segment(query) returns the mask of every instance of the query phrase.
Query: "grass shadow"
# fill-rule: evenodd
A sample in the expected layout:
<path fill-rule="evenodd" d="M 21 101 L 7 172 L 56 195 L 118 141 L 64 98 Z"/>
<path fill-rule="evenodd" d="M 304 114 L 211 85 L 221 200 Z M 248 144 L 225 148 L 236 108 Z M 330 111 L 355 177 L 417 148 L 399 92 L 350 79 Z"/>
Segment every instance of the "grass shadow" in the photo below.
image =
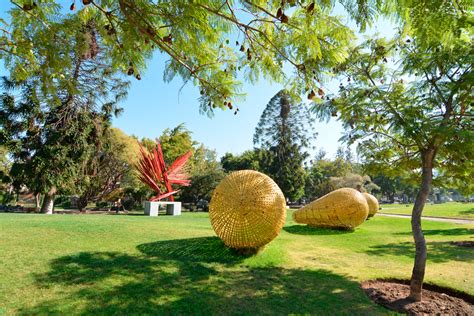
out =
<path fill-rule="evenodd" d="M 449 236 L 459 236 L 470 235 L 474 235 L 474 229 L 464 228 L 453 228 L 449 229 L 441 229 L 423 230 L 423 234 L 426 236 L 434 235 Z M 399 232 L 395 234 L 397 235 L 412 235 L 412 231 L 407 231 L 409 232 Z"/>
<path fill-rule="evenodd" d="M 230 268 L 217 264 L 216 270 L 207 264 L 183 261 L 164 260 L 154 256 L 132 255 L 114 252 L 84 252 L 74 255 L 61 257 L 51 262 L 50 272 L 37 276 L 37 284 L 53 294 L 45 295 L 46 299 L 36 301 L 37 305 L 21 309 L 19 313 L 24 315 L 39 314 L 89 314 L 112 315 L 145 314 L 220 314 L 230 315 L 239 314 L 349 314 L 353 313 L 372 314 L 384 311 L 370 302 L 361 289 L 358 282 L 326 270 L 287 269 L 274 267 L 266 268 Z"/>
<path fill-rule="evenodd" d="M 428 261 L 437 262 L 437 263 L 453 261 L 457 261 L 474 262 L 474 252 L 470 249 L 456 246 L 449 242 L 427 242 L 427 257 Z M 414 244 L 410 242 L 396 243 L 372 246 L 365 252 L 370 255 L 381 256 L 386 256 L 390 255 L 395 256 L 404 256 L 414 258 L 415 250 Z"/>
<path fill-rule="evenodd" d="M 355 230 L 350 230 L 334 229 L 324 228 L 312 227 L 308 225 L 294 225 L 290 226 L 286 226 L 282 229 L 291 234 L 306 235 L 332 235 L 347 234 L 355 232 L 353 231 Z"/>
<path fill-rule="evenodd" d="M 460 211 L 459 213 L 463 215 L 474 215 L 474 208 L 469 208 L 471 209 Z"/>
<path fill-rule="evenodd" d="M 58 258 L 51 261 L 51 267 L 50 272 L 36 276 L 36 280 L 38 284 L 48 287 L 50 284 L 59 283 L 68 285 L 83 284 L 98 282 L 113 275 L 118 275 L 126 277 L 132 272 L 128 269 L 124 269 L 124 267 L 134 267 L 133 274 L 142 272 L 147 273 L 148 266 L 140 266 L 142 260 L 137 257 L 115 252 L 83 252 L 72 255 Z"/>
<path fill-rule="evenodd" d="M 144 254 L 148 256 L 155 257 L 167 260 L 177 260 L 187 262 L 195 262 L 236 264 L 244 260 L 247 256 L 238 254 L 226 246 L 220 238 L 216 237 L 200 237 L 198 238 L 178 239 L 154 242 L 138 245 L 137 249 Z"/>

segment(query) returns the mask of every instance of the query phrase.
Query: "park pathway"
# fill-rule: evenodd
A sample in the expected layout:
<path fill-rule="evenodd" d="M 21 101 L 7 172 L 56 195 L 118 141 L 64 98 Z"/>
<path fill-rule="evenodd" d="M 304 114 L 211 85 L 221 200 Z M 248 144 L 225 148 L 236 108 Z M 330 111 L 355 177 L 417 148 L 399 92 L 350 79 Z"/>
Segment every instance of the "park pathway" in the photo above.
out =
<path fill-rule="evenodd" d="M 453 218 L 439 217 L 426 216 L 422 216 L 423 221 L 424 220 L 428 220 L 435 221 L 452 223 L 461 224 L 474 224 L 474 220 L 466 219 Z M 405 218 L 411 218 L 411 215 L 403 214 L 394 214 L 384 213 L 378 212 L 377 215 L 382 216 L 390 217 Z"/>

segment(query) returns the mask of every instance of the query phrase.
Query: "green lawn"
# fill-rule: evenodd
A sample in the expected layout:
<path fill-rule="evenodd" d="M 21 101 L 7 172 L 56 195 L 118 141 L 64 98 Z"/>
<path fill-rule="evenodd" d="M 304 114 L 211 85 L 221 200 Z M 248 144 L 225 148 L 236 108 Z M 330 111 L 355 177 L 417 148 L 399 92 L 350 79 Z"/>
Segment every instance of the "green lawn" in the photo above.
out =
<path fill-rule="evenodd" d="M 280 235 L 255 257 L 243 258 L 227 250 L 213 232 L 206 213 L 186 213 L 179 217 L 162 216 L 155 218 L 141 216 L 0 214 L 0 314 L 255 314 L 385 314 L 386 310 L 371 303 L 359 287 L 359 282 L 366 279 L 386 277 L 409 278 L 414 252 L 408 219 L 376 217 L 366 222 L 353 233 L 324 230 L 312 230 L 288 220 Z M 474 294 L 474 251 L 452 245 L 449 241 L 473 239 L 474 226 L 424 221 L 423 226 L 428 241 L 429 255 L 426 280 Z"/>
<path fill-rule="evenodd" d="M 426 204 L 423 213 L 424 216 L 446 217 L 459 218 L 474 219 L 474 203 L 468 203 L 448 202 L 450 203 L 436 204 Z M 386 213 L 403 214 L 411 214 L 413 206 L 413 204 L 381 204 L 382 210 L 380 211 Z"/>

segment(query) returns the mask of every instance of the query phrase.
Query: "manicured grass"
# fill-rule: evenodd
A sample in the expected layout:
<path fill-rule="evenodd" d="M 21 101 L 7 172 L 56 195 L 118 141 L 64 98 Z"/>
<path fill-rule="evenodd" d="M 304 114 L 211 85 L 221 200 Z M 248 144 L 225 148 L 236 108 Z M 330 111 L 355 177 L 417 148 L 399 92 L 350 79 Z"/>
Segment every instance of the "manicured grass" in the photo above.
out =
<path fill-rule="evenodd" d="M 243 258 L 229 251 L 213 233 L 206 213 L 186 213 L 178 217 L 162 216 L 155 218 L 141 216 L 0 214 L 0 314 L 229 314 L 386 314 L 388 311 L 372 303 L 359 288 L 359 281 L 384 277 L 408 278 L 411 271 L 414 252 L 409 221 L 405 219 L 376 217 L 368 221 L 353 232 L 347 232 L 313 229 L 294 223 L 289 214 L 286 226 L 279 236 L 255 257 Z M 474 226 L 423 221 L 429 250 L 426 280 L 474 294 L 474 254 L 472 249 L 451 245 L 450 241 L 473 240 Z"/>
<path fill-rule="evenodd" d="M 439 204 L 435 204 L 427 203 L 423 211 L 424 216 L 446 217 L 459 218 L 474 219 L 474 203 L 469 203 L 449 202 L 447 203 Z M 411 214 L 413 206 L 413 204 L 381 204 L 382 210 L 380 211 L 386 213 L 401 214 Z"/>

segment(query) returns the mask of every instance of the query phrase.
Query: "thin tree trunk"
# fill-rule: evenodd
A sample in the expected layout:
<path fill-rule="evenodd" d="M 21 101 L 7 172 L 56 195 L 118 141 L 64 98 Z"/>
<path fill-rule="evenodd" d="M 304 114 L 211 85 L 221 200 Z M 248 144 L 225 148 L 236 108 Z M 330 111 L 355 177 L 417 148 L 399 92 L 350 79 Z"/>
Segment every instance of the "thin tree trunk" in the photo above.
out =
<path fill-rule="evenodd" d="M 39 212 L 40 210 L 41 204 L 40 206 L 41 202 L 40 204 L 41 197 L 41 194 L 40 193 L 36 193 L 35 196 L 35 212 Z"/>
<path fill-rule="evenodd" d="M 82 196 L 78 198 L 77 203 L 78 208 L 80 212 L 83 212 L 87 206 L 88 202 L 88 198 L 86 196 Z"/>
<path fill-rule="evenodd" d="M 48 214 L 52 214 L 53 212 L 55 195 L 57 190 L 55 189 L 57 188 L 53 187 L 45 194 L 43 201 L 43 203 L 41 209 L 41 213 Z"/>
<path fill-rule="evenodd" d="M 432 182 L 432 178 L 433 162 L 435 154 L 435 149 L 430 149 L 422 152 L 422 179 L 420 188 L 416 198 L 412 213 L 411 221 L 412 231 L 415 243 L 416 250 L 415 255 L 415 260 L 411 278 L 409 299 L 416 301 L 421 301 L 423 295 L 421 295 L 425 271 L 427 254 L 426 243 L 422 230 L 421 223 L 421 218 L 422 212 L 430 191 Z"/>

